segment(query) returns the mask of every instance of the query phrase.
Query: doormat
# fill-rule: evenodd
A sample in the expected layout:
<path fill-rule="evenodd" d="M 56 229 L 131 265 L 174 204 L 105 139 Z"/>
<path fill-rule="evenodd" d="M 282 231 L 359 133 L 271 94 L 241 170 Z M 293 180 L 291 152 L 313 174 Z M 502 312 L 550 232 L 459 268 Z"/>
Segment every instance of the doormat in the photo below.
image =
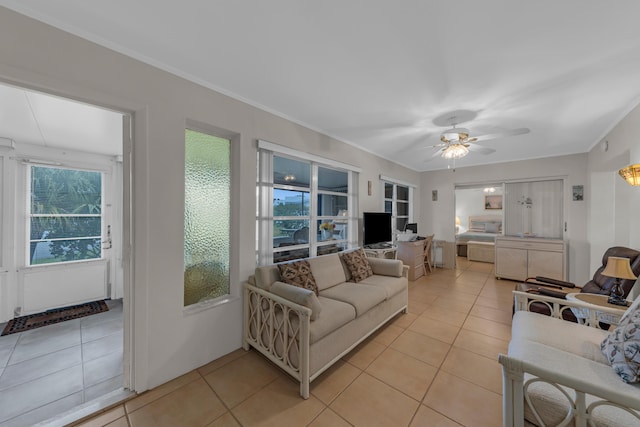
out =
<path fill-rule="evenodd" d="M 35 314 L 18 317 L 9 321 L 0 335 L 1 336 L 22 332 L 53 324 L 104 312 L 110 310 L 104 300 L 101 300 L 73 306 L 58 308 Z"/>

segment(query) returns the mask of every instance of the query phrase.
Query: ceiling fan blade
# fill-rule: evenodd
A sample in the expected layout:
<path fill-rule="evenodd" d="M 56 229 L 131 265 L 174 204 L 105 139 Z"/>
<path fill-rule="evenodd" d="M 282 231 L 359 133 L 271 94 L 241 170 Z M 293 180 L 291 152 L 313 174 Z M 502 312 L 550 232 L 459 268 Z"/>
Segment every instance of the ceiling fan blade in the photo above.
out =
<path fill-rule="evenodd" d="M 531 131 L 527 128 L 520 128 L 512 130 L 498 133 L 490 134 L 467 138 L 464 142 L 474 142 L 483 141 L 501 138 L 509 136 L 514 136 L 529 133 Z"/>
<path fill-rule="evenodd" d="M 469 150 L 477 153 L 486 155 L 494 153 L 496 150 L 491 148 L 475 144 L 469 144 L 468 146 Z"/>
<path fill-rule="evenodd" d="M 443 149 L 437 149 L 426 159 L 424 160 L 425 164 L 426 162 L 430 162 L 434 160 L 442 155 Z"/>

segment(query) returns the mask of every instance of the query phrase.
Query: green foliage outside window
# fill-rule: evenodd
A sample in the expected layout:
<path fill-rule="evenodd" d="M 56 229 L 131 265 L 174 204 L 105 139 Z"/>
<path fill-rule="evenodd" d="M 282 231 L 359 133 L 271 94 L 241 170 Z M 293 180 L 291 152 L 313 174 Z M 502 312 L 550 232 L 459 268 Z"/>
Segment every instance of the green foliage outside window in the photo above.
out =
<path fill-rule="evenodd" d="M 33 166 L 31 170 L 30 190 L 30 246 L 29 261 L 31 265 L 101 258 L 101 251 L 102 209 L 102 176 L 100 172 Z"/>

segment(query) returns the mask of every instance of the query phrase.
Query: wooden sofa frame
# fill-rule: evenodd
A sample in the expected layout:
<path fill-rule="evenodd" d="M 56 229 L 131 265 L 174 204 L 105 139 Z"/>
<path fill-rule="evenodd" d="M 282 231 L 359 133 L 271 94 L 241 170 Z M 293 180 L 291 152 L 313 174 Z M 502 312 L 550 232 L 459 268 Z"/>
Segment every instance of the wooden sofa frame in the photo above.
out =
<path fill-rule="evenodd" d="M 573 425 L 580 427 L 594 426 L 589 413 L 601 406 L 613 406 L 621 409 L 636 417 L 640 426 L 640 416 L 631 410 L 640 411 L 640 400 L 612 388 L 587 382 L 578 377 L 568 375 L 558 368 L 524 361 L 504 354 L 499 354 L 499 362 L 502 366 L 503 384 L 503 426 L 508 427 L 515 426 L 519 427 L 524 426 L 524 402 L 529 400 L 527 391 L 530 384 L 541 381 L 558 389 L 568 401 L 570 410 L 560 426 Z M 562 313 L 573 308 L 580 309 L 589 314 L 582 324 L 586 327 L 600 328 L 600 321 L 607 320 L 620 315 L 619 310 L 597 306 L 579 301 L 572 301 L 546 296 L 514 291 L 515 311 L 529 311 L 530 306 L 535 302 L 543 303 L 549 307 L 552 317 L 562 319 Z M 590 395 L 600 399 L 587 406 L 585 395 Z M 534 416 L 538 417 L 538 423 L 543 427 L 544 425 L 533 409 Z M 573 390 L 573 396 L 566 392 L 566 388 Z M 525 381 L 525 373 L 533 377 Z"/>

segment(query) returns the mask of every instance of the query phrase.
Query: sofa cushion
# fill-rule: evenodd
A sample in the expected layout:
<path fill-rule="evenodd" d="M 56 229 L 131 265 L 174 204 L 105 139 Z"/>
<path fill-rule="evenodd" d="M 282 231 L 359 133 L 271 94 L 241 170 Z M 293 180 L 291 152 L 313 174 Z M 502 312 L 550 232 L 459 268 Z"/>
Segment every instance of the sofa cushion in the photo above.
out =
<path fill-rule="evenodd" d="M 640 382 L 640 298 L 637 298 L 622 317 L 617 327 L 602 341 L 601 348 L 603 353 L 616 373 L 625 383 L 635 383 Z"/>
<path fill-rule="evenodd" d="M 372 269 L 374 275 L 379 275 L 397 277 L 401 277 L 403 273 L 403 263 L 401 260 L 397 260 L 380 258 L 368 258 L 368 261 Z"/>
<path fill-rule="evenodd" d="M 318 289 L 308 261 L 306 260 L 299 260 L 292 262 L 277 264 L 282 281 L 288 284 L 311 290 L 318 295 Z"/>
<path fill-rule="evenodd" d="M 356 318 L 356 311 L 352 305 L 334 299 L 326 298 L 321 295 L 318 298 L 322 308 L 322 316 L 310 323 L 310 333 L 309 337 L 310 343 L 314 343 L 344 325 Z"/>
<path fill-rule="evenodd" d="M 407 289 L 407 279 L 404 277 L 393 277 L 377 275 L 373 274 L 375 275 L 369 277 L 358 283 L 360 285 L 375 286 L 380 288 L 384 290 L 386 295 L 386 299 L 389 299 L 393 296 Z"/>
<path fill-rule="evenodd" d="M 332 254 L 318 257 L 310 258 L 308 260 L 319 291 L 334 286 L 347 280 L 343 267 L 338 254 Z"/>
<path fill-rule="evenodd" d="M 600 344 L 607 335 L 607 331 L 589 327 L 536 313 L 524 311 L 517 311 L 512 320 L 512 341 L 526 340 L 536 342 L 592 360 L 607 365 L 607 361 L 600 351 Z"/>
<path fill-rule="evenodd" d="M 350 304 L 355 308 L 357 317 L 363 314 L 368 310 L 386 300 L 386 291 L 381 287 L 346 282 L 322 291 L 320 295 L 324 297 L 333 299 Z"/>
<path fill-rule="evenodd" d="M 311 290 L 287 284 L 287 283 L 276 281 L 271 285 L 270 292 L 297 304 L 307 307 L 312 310 L 310 320 L 314 321 L 319 317 L 322 307 L 316 294 Z"/>
<path fill-rule="evenodd" d="M 353 281 L 358 282 L 374 274 L 373 273 L 367 257 L 362 248 L 357 249 L 357 250 L 341 253 L 340 257 L 350 271 Z"/>

